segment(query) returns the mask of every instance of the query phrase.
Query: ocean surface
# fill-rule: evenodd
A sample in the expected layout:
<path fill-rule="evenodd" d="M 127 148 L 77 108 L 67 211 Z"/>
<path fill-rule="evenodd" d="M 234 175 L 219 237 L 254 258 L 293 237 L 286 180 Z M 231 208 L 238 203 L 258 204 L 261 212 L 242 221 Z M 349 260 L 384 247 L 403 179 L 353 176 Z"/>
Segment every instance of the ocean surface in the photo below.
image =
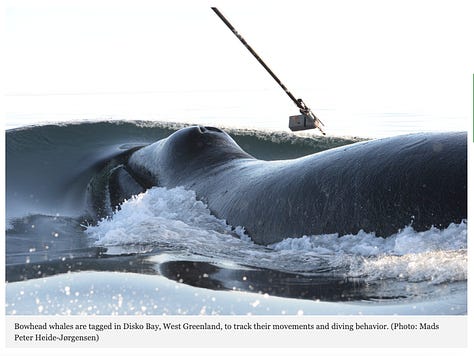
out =
<path fill-rule="evenodd" d="M 444 230 L 434 228 L 418 233 L 408 226 L 384 240 L 367 230 L 354 235 L 337 235 L 301 236 L 267 246 L 256 245 L 245 235 L 243 227 L 233 227 L 213 216 L 205 204 L 197 199 L 194 192 L 180 188 L 169 189 L 154 187 L 125 201 L 119 209 L 97 223 L 88 218 L 87 188 L 90 181 L 109 161 L 125 154 L 128 150 L 148 144 L 167 136 L 185 124 L 179 123 L 140 121 L 81 121 L 26 126 L 12 125 L 6 132 L 6 314 L 120 315 L 125 314 L 216 314 L 225 315 L 266 314 L 279 315 L 310 314 L 314 315 L 393 314 L 467 314 L 467 222 L 454 222 Z M 260 159 L 270 160 L 294 158 L 367 139 L 358 137 L 297 135 L 282 131 L 232 128 L 226 130 L 245 151 Z"/>

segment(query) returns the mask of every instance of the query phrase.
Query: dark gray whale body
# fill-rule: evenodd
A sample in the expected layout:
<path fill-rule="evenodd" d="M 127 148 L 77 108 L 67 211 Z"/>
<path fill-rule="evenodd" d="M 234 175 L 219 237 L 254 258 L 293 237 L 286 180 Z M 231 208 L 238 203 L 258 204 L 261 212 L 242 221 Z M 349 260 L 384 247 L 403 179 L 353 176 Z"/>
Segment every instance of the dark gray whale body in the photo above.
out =
<path fill-rule="evenodd" d="M 196 126 L 181 129 L 165 139 L 135 151 L 128 160 L 126 169 L 141 185 L 156 185 L 169 188 L 181 186 L 195 191 L 198 198 L 205 202 L 213 214 L 234 226 L 243 226 L 255 243 L 267 245 L 291 237 L 332 233 L 355 234 L 361 230 L 375 232 L 377 236 L 387 237 L 409 225 L 418 231 L 429 230 L 432 226 L 443 228 L 454 222 L 458 223 L 467 218 L 467 133 L 432 133 L 414 134 L 375 140 L 344 146 L 293 160 L 263 161 L 254 158 L 242 150 L 227 134 L 216 128 Z"/>

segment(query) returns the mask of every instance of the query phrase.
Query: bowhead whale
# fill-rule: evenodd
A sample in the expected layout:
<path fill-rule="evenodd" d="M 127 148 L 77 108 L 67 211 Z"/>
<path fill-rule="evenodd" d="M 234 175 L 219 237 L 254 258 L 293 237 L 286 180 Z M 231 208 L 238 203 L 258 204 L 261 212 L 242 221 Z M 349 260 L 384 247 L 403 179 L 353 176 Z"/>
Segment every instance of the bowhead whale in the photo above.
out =
<path fill-rule="evenodd" d="M 181 186 L 196 192 L 197 197 L 206 203 L 213 214 L 234 226 L 242 226 L 255 243 L 267 245 L 292 237 L 333 233 L 344 234 L 356 234 L 361 230 L 374 233 L 378 236 L 387 237 L 409 225 L 418 232 L 432 227 L 445 228 L 451 223 L 458 223 L 467 218 L 467 136 L 465 132 L 431 133 L 411 134 L 357 143 L 290 160 L 268 161 L 259 160 L 242 150 L 228 134 L 214 127 L 193 126 L 179 130 L 168 137 L 135 151 L 108 176 L 113 181 L 111 194 L 121 199 L 153 185 L 170 188 Z"/>

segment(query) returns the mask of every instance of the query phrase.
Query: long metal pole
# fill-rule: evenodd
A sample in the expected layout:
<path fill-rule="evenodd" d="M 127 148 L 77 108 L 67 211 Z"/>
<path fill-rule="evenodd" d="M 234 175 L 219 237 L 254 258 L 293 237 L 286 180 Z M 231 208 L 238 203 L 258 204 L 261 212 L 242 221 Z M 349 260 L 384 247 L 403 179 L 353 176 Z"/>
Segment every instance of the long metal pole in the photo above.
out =
<path fill-rule="evenodd" d="M 216 7 L 210 7 L 217 15 L 227 26 L 242 43 L 273 78 L 282 88 L 295 104 L 299 107 L 301 106 L 298 101 L 275 74 L 260 57 L 246 41 L 237 31 L 232 25 Z"/>
<path fill-rule="evenodd" d="M 325 134 L 320 126 L 324 125 L 312 112 L 305 104 L 302 99 L 296 99 L 295 97 L 287 88 L 275 74 L 260 57 L 224 16 L 216 7 L 210 7 L 216 14 L 226 25 L 242 43 L 250 52 L 280 86 L 295 104 L 300 110 L 300 112 L 310 117 L 315 122 L 315 126 L 324 134 Z"/>

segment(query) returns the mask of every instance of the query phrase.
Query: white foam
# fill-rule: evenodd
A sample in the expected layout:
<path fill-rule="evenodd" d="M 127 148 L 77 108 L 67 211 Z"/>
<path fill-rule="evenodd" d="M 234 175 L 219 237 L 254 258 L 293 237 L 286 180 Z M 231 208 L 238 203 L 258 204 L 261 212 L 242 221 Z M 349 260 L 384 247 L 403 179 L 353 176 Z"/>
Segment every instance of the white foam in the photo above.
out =
<path fill-rule="evenodd" d="M 107 247 L 116 253 L 145 252 L 144 246 L 166 247 L 195 255 L 204 256 L 218 262 L 227 261 L 242 265 L 267 268 L 290 272 L 310 272 L 331 271 L 343 274 L 349 277 L 359 277 L 367 280 L 394 279 L 411 282 L 425 281 L 436 284 L 455 281 L 467 280 L 467 222 L 452 224 L 447 228 L 442 230 L 433 227 L 428 231 L 416 232 L 410 226 L 387 238 L 378 237 L 374 234 L 361 231 L 357 234 L 340 236 L 336 234 L 321 235 L 287 239 L 267 247 L 256 245 L 252 243 L 242 227 L 233 228 L 211 214 L 206 205 L 196 199 L 195 193 L 181 188 L 168 189 L 155 187 L 123 203 L 120 210 L 116 211 L 112 217 L 87 228 L 87 233 L 96 240 L 96 244 Z"/>
<path fill-rule="evenodd" d="M 345 235 L 340 237 L 336 234 L 329 235 L 305 236 L 295 239 L 286 239 L 272 246 L 277 251 L 295 252 L 299 251 L 303 256 L 314 252 L 324 256 L 328 264 L 334 268 L 345 269 L 348 276 L 364 278 L 368 281 L 393 278 L 413 282 L 426 281 L 437 284 L 447 282 L 467 280 L 467 225 L 465 221 L 458 224 L 451 223 L 446 229 L 441 230 L 433 227 L 429 230 L 421 232 L 414 231 L 412 227 L 406 227 L 398 233 L 386 238 L 377 237 L 374 233 L 368 233 L 361 231 L 356 235 Z"/>
<path fill-rule="evenodd" d="M 249 242 L 249 237 L 244 235 L 242 227 L 234 229 L 223 221 L 212 215 L 204 203 L 196 199 L 195 193 L 180 187 L 170 189 L 155 187 L 126 201 L 121 205 L 121 209 L 115 212 L 111 218 L 102 220 L 97 226 L 89 226 L 86 231 L 89 235 L 97 240 L 96 245 L 107 246 L 156 244 L 174 244 L 184 247 L 191 245 L 207 244 L 211 241 L 220 241 L 224 243 L 236 243 L 240 241 L 235 237 L 241 237 Z"/>
<path fill-rule="evenodd" d="M 467 223 L 464 221 L 459 224 L 452 223 L 446 229 L 442 230 L 432 227 L 429 231 L 418 232 L 414 231 L 412 227 L 406 227 L 399 232 L 387 238 L 378 237 L 373 233 L 367 233 L 361 230 L 357 235 L 346 235 L 339 237 L 338 234 L 304 236 L 300 238 L 292 239 L 286 239 L 271 246 L 277 250 L 299 250 L 306 251 L 311 250 L 319 252 L 337 253 L 341 252 L 357 254 L 363 256 L 375 256 L 383 254 L 402 255 L 409 253 L 418 253 L 441 250 L 455 250 L 467 248 Z"/>
<path fill-rule="evenodd" d="M 369 281 L 375 281 L 381 279 L 392 279 L 405 280 L 411 282 L 416 282 L 427 281 L 436 284 L 448 282 L 462 281 L 467 279 L 467 255 L 466 250 L 461 250 L 457 251 L 437 251 L 418 253 L 411 253 L 401 256 L 385 255 L 372 259 L 359 260 L 359 263 L 354 263 L 349 274 L 355 277 L 363 277 Z"/>

